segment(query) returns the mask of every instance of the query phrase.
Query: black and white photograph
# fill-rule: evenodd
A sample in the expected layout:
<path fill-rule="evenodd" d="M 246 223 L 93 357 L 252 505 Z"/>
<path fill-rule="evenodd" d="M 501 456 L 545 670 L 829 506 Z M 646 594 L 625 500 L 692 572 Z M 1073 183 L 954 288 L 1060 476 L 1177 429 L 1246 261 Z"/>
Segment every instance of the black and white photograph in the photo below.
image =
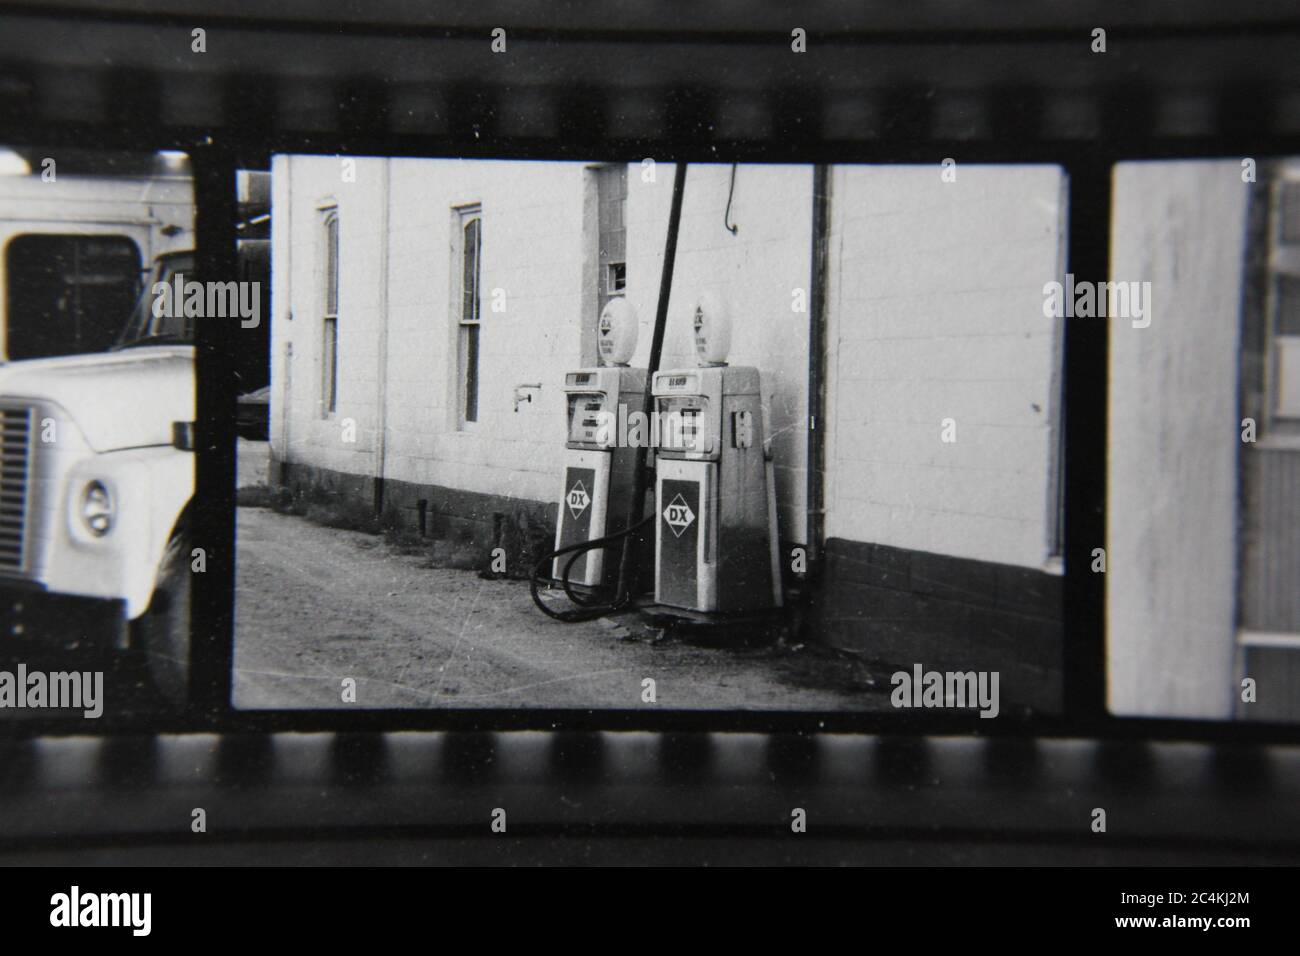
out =
<path fill-rule="evenodd" d="M 240 437 L 234 696 L 236 707 L 500 707 L 889 710 L 934 674 L 961 673 L 961 707 L 982 713 L 1059 710 L 1061 697 L 1061 319 L 1043 310 L 1043 285 L 1064 279 L 1063 172 L 1048 166 L 970 166 L 950 180 L 929 166 L 687 165 L 654 162 L 565 163 L 278 155 L 271 164 L 271 362 L 267 440 Z M 815 583 L 807 573 L 812 523 L 826 568 Z M 809 389 L 823 396 L 822 420 L 811 428 Z"/>
<path fill-rule="evenodd" d="M 443 900 L 393 867 L 889 867 L 863 899 L 882 927 L 968 947 L 974 932 L 1019 943 L 1045 919 L 1074 938 L 1184 930 L 1221 943 L 1284 921 L 1277 885 L 1300 861 L 1300 16 L 1291 0 L 1030 2 L 813 0 L 801 4 L 355 0 L 0 0 L 0 866 L 17 876 L 0 896 L 5 941 L 33 933 L 247 945 L 273 926 L 305 946 L 355 947 L 426 924 Z M 534 898 L 463 892 L 451 904 L 467 925 L 529 927 Z M 698 909 L 626 903 L 634 937 L 665 938 Z"/>

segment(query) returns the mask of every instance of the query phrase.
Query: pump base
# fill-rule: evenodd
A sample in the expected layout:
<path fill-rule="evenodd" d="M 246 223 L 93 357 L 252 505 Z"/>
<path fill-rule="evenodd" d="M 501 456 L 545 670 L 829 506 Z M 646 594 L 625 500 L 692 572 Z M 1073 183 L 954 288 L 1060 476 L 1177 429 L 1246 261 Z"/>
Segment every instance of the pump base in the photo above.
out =
<path fill-rule="evenodd" d="M 644 616 L 675 619 L 705 625 L 772 624 L 789 618 L 788 608 L 774 607 L 758 610 L 741 610 L 729 612 L 705 612 L 656 603 L 648 599 L 644 602 L 634 602 L 635 609 Z"/>

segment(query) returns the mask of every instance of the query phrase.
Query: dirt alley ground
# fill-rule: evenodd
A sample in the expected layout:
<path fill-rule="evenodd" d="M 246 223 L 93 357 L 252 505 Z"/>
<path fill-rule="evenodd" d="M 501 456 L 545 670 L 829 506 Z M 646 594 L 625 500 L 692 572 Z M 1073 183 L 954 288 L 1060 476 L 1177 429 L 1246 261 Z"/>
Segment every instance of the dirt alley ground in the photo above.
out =
<path fill-rule="evenodd" d="M 663 639 L 634 615 L 577 624 L 553 622 L 533 606 L 526 581 L 482 579 L 473 571 L 433 567 L 427 554 L 409 554 L 379 536 L 332 528 L 263 508 L 239 507 L 238 524 L 234 705 L 239 708 L 453 707 L 526 708 L 887 710 L 889 671 L 827 648 L 770 643 L 756 646 L 702 645 L 674 637 Z M 357 703 L 343 702 L 342 679 L 356 679 Z M 656 703 L 642 702 L 642 680 L 655 679 Z"/>

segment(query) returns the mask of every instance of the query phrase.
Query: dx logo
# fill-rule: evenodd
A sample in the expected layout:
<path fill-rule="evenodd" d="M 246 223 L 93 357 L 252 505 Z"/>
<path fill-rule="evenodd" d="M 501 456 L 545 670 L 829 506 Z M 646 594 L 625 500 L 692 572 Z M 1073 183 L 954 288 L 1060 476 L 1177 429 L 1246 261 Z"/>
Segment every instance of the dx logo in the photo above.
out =
<path fill-rule="evenodd" d="M 566 498 L 566 503 L 574 518 L 578 518 L 588 507 L 591 499 L 582 481 L 577 481 L 569 491 Z"/>
<path fill-rule="evenodd" d="M 679 493 L 672 499 L 663 512 L 663 517 L 676 537 L 680 537 L 695 519 L 695 515 L 684 497 Z"/>

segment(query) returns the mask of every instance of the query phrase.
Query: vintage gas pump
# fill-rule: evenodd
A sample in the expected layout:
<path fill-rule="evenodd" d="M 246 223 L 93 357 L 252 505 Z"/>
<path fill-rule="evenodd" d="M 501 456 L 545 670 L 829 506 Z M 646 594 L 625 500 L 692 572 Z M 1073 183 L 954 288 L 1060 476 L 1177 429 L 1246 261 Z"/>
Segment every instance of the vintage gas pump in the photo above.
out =
<path fill-rule="evenodd" d="M 694 309 L 695 347 L 700 364 L 698 368 L 657 372 L 653 378 L 658 443 L 656 465 L 655 602 L 698 612 L 736 613 L 781 606 L 781 579 L 778 568 L 775 493 L 771 458 L 766 446 L 760 372 L 755 367 L 729 366 L 724 362 L 730 343 L 730 322 L 721 300 L 705 294 Z"/>
<path fill-rule="evenodd" d="M 556 550 L 619 533 L 624 529 L 626 503 L 633 494 L 635 449 L 620 442 L 620 405 L 627 411 L 639 411 L 645 387 L 645 370 L 626 366 L 636 347 L 638 327 L 636 313 L 624 297 L 612 298 L 601 313 L 598 328 L 598 352 L 603 365 L 566 373 L 564 383 L 568 429 L 556 541 Z M 580 553 L 569 568 L 568 584 L 588 588 L 612 585 L 617 574 L 617 551 L 611 560 L 605 550 L 598 548 Z M 569 555 L 554 558 L 551 574 L 554 580 L 562 581 Z"/>

